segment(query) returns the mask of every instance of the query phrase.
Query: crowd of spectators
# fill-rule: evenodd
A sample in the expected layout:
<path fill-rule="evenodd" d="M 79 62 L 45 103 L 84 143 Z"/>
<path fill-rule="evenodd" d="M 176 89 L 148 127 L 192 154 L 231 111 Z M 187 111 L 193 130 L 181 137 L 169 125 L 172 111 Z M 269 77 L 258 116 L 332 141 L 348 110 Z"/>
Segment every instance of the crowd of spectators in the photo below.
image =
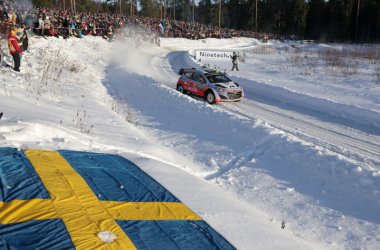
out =
<path fill-rule="evenodd" d="M 152 18 L 135 16 L 122 16 L 115 14 L 93 13 L 74 13 L 70 10 L 64 10 L 41 8 L 34 8 L 24 1 L 4 0 L 0 0 L 0 33 L 6 34 L 11 25 L 21 26 L 24 22 L 28 28 L 29 26 L 34 34 L 44 36 L 53 36 L 67 38 L 71 36 L 80 38 L 87 35 L 100 36 L 111 40 L 115 33 L 119 33 L 126 25 L 137 25 L 159 37 L 174 37 L 192 39 L 216 38 L 249 37 L 263 39 L 280 38 L 275 36 L 267 34 L 223 28 L 215 26 L 202 24 L 195 22 L 178 21 L 166 19 L 162 20 L 156 18 Z"/>
<path fill-rule="evenodd" d="M 67 38 L 73 36 L 80 38 L 87 35 L 102 36 L 112 40 L 113 34 L 115 29 L 121 29 L 126 23 L 124 18 L 120 18 L 115 15 L 88 13 L 77 13 L 75 14 L 68 10 L 64 11 L 42 8 L 34 8 L 24 12 L 18 12 L 17 9 L 11 9 L 0 6 L 2 10 L 0 15 L 1 29 L 2 33 L 6 33 L 7 29 L 16 26 L 20 27 L 24 23 L 32 30 L 34 34 L 42 36 L 51 36 Z"/>
<path fill-rule="evenodd" d="M 275 35 L 224 28 L 192 22 L 168 19 L 161 19 L 138 16 L 128 16 L 115 14 L 80 12 L 74 12 L 70 10 L 64 10 L 32 7 L 30 1 L 18 0 L 0 0 L 0 50 L 1 44 L 9 34 L 11 29 L 18 30 L 16 34 L 21 50 L 27 50 L 28 45 L 27 38 L 28 34 L 45 37 L 48 36 L 68 38 L 73 37 L 81 38 L 85 36 L 100 36 L 110 41 L 117 35 L 122 33 L 127 37 L 134 37 L 141 41 L 148 39 L 153 42 L 159 42 L 159 37 L 167 37 L 193 39 L 218 38 L 247 37 L 254 38 L 266 41 L 269 39 L 284 39 Z"/>

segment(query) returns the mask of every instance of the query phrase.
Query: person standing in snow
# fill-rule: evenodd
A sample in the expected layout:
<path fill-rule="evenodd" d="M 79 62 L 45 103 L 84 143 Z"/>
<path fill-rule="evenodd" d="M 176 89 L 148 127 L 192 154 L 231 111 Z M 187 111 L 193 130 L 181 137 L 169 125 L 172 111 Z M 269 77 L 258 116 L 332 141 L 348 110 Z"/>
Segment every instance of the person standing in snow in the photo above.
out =
<path fill-rule="evenodd" d="M 238 72 L 239 71 L 238 66 L 238 57 L 236 53 L 237 52 L 233 52 L 233 56 L 231 56 L 232 60 L 232 70 L 230 71 L 234 71 L 235 68 Z"/>
<path fill-rule="evenodd" d="M 20 72 L 21 59 L 22 51 L 17 41 L 16 34 L 16 28 L 12 28 L 10 29 L 10 33 L 8 36 L 8 44 L 9 50 L 13 58 L 14 62 L 14 70 Z"/>
<path fill-rule="evenodd" d="M 20 40 L 22 45 L 20 47 L 24 53 L 25 50 L 26 52 L 28 48 L 28 40 L 29 42 L 27 31 L 28 28 L 25 23 L 23 23 L 21 29 L 19 30 L 20 34 L 20 39 L 18 40 Z M 19 44 L 20 46 L 20 41 Z"/>
<path fill-rule="evenodd" d="M 106 39 L 111 42 L 113 38 L 114 34 L 114 30 L 112 25 L 109 25 L 107 29 Z"/>

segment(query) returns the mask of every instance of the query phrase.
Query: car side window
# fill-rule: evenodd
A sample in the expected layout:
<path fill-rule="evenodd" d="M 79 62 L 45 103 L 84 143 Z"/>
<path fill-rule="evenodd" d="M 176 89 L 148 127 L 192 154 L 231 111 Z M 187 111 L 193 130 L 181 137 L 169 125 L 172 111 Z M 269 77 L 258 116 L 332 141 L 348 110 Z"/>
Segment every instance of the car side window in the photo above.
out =
<path fill-rule="evenodd" d="M 209 82 L 214 83 L 215 81 L 215 77 L 213 76 L 207 76 L 207 77 L 209 81 Z"/>
<path fill-rule="evenodd" d="M 223 75 L 215 75 L 212 82 L 215 83 L 227 82 L 231 80 L 230 79 Z"/>
<path fill-rule="evenodd" d="M 205 80 L 203 76 L 201 75 L 200 74 L 199 81 L 200 83 L 205 84 Z"/>
<path fill-rule="evenodd" d="M 191 78 L 192 80 L 199 81 L 200 73 L 198 72 L 194 72 Z"/>
<path fill-rule="evenodd" d="M 193 73 L 194 72 L 185 72 L 184 74 L 186 78 L 191 78 L 191 77 Z"/>

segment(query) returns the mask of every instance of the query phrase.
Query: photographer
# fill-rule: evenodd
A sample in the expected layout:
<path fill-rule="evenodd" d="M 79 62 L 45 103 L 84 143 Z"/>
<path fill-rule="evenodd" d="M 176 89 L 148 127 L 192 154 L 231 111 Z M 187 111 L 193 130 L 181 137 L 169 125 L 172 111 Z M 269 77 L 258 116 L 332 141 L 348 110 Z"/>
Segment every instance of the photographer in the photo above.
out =
<path fill-rule="evenodd" d="M 238 72 L 239 71 L 238 66 L 238 57 L 236 53 L 237 52 L 233 52 L 233 55 L 231 56 L 232 60 L 232 70 L 230 71 L 234 71 L 235 68 Z"/>

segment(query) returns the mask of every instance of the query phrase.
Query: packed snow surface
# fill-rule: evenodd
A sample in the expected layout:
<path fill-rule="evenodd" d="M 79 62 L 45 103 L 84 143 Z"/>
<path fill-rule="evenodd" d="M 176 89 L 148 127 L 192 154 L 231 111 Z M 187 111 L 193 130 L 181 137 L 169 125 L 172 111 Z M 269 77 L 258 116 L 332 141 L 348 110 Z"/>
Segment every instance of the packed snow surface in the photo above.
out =
<path fill-rule="evenodd" d="M 24 53 L 20 74 L 9 68 L 0 68 L 0 112 L 5 113 L 0 122 L 0 145 L 23 148 L 66 149 L 120 154 L 134 162 L 168 189 L 239 249 L 379 249 L 380 243 L 380 86 L 377 65 L 364 58 L 356 58 L 329 66 L 324 51 L 351 51 L 357 49 L 347 45 L 304 44 L 274 41 L 264 44 L 254 39 L 239 38 L 192 41 L 183 39 L 161 39 L 161 46 L 146 43 L 140 44 L 129 38 L 110 43 L 101 38 L 64 39 L 32 37 L 29 52 Z M 194 56 L 199 49 L 235 51 L 245 60 L 239 64 L 240 71 L 228 72 L 231 78 L 245 89 L 245 99 L 241 102 L 209 105 L 201 98 L 181 94 L 175 90 L 179 68 L 200 67 L 205 64 L 223 70 L 230 70 L 231 61 L 200 60 Z M 106 231 L 98 236 L 107 241 L 113 239 Z"/>

